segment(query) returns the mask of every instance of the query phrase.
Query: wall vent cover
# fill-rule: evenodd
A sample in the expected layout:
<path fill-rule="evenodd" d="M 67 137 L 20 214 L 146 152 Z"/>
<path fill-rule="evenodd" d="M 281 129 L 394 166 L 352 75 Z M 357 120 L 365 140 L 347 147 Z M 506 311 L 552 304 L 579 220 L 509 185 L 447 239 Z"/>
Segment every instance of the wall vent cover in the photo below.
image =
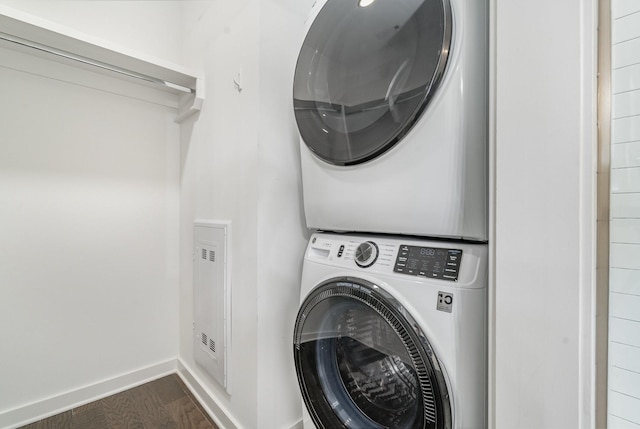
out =
<path fill-rule="evenodd" d="M 228 322 L 230 311 L 230 297 L 228 272 L 229 258 L 228 245 L 230 224 L 204 221 L 196 221 L 194 227 L 194 276 L 193 281 L 194 317 L 194 334 L 195 338 L 193 350 L 195 362 L 229 393 L 227 374 L 227 365 L 230 341 L 230 327 Z"/>

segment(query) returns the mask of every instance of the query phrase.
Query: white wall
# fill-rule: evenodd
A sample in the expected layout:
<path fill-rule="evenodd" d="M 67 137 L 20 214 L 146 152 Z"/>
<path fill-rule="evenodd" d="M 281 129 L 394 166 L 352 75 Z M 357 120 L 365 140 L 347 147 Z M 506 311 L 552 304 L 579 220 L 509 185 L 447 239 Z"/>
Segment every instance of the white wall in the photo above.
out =
<path fill-rule="evenodd" d="M 306 237 L 301 205 L 298 141 L 291 105 L 292 76 L 303 24 L 310 2 L 290 1 L 268 2 L 246 1 L 229 3 L 215 2 L 189 2 L 185 3 L 183 50 L 187 66 L 204 71 L 207 101 L 196 122 L 182 128 L 182 198 L 181 359 L 216 402 L 210 407 L 226 415 L 220 420 L 231 426 L 250 428 L 288 428 L 300 420 L 301 406 L 292 359 L 292 328 L 297 308 L 301 263 Z M 231 220 L 233 233 L 232 251 L 232 352 L 230 356 L 230 395 L 212 381 L 193 363 L 191 326 L 192 272 L 191 264 L 192 222 L 194 218 Z M 242 91 L 238 92 L 232 82 L 241 74 Z"/>
<path fill-rule="evenodd" d="M 595 276 L 595 118 L 596 0 L 575 2 L 496 0 L 495 55 L 496 88 L 495 233 L 495 427 L 499 429 L 545 429 L 588 428 L 592 424 L 593 408 L 593 299 Z"/>
<path fill-rule="evenodd" d="M 179 165 L 178 127 L 173 121 L 175 109 L 134 97 L 117 95 L 114 91 L 86 85 L 93 80 L 90 73 L 3 49 L 0 55 L 0 173 L 0 288 L 0 339 L 3 363 L 0 370 L 0 427 L 12 422 L 5 412 L 170 360 L 177 354 L 177 320 Z M 109 87 L 128 90 L 126 84 L 100 76 L 96 81 L 111 81 Z"/>
<path fill-rule="evenodd" d="M 108 45 L 183 64 L 204 72 L 207 99 L 203 111 L 180 128 L 181 155 L 180 250 L 180 322 L 173 327 L 180 330 L 179 357 L 204 388 L 204 396 L 228 427 L 289 427 L 299 420 L 301 411 L 291 356 L 291 332 L 297 307 L 301 258 L 306 240 L 301 204 L 297 138 L 291 110 L 291 80 L 304 20 L 311 2 L 275 1 L 260 8 L 257 1 L 227 3 L 207 1 L 173 2 L 108 2 L 44 1 L 22 2 L 4 0 L 0 4 L 40 16 L 46 20 L 106 41 Z M 231 268 L 232 286 L 232 352 L 230 356 L 230 395 L 210 380 L 192 361 L 192 268 L 191 264 L 192 222 L 194 218 L 231 220 L 233 233 L 231 248 L 234 262 Z M 232 82 L 240 72 L 243 92 L 237 92 Z M 166 138 L 176 137 L 174 128 Z M 62 393 L 54 387 L 50 394 Z M 259 353 L 270 359 L 258 359 Z"/>
<path fill-rule="evenodd" d="M 611 164 L 610 255 L 609 369 L 608 410 L 608 428 L 613 429 L 627 427 L 640 428 L 640 200 L 640 3 L 632 1 L 612 0 L 612 119 Z"/>
<path fill-rule="evenodd" d="M 293 360 L 293 330 L 298 306 L 302 259 L 308 235 L 303 214 L 298 134 L 293 113 L 292 90 L 295 65 L 304 34 L 303 25 L 314 0 L 261 0 L 260 5 L 260 50 L 259 54 L 260 116 L 259 148 L 258 245 L 260 249 L 258 287 L 258 429 L 289 428 L 301 418 L 302 407 Z"/>
<path fill-rule="evenodd" d="M 179 126 L 173 122 L 176 112 L 158 91 L 4 49 L 0 55 L 0 193 L 0 256 L 0 289 L 0 340 L 3 365 L 0 369 L 0 427 L 61 408 L 168 370 L 178 351 L 179 189 Z M 2 0 L 0 6 L 8 6 L 46 18 L 73 31 L 86 31 L 91 37 L 118 38 L 126 46 L 171 59 L 179 56 L 177 41 L 176 5 L 153 8 L 155 20 L 145 20 L 153 9 L 109 2 L 21 2 Z"/>
<path fill-rule="evenodd" d="M 181 214 L 180 358 L 216 403 L 213 407 L 229 427 L 257 428 L 257 335 L 258 313 L 257 309 L 258 255 L 257 222 L 258 186 L 258 58 L 259 10 L 256 0 L 229 2 L 185 2 L 183 48 L 185 62 L 194 69 L 203 70 L 206 87 L 206 101 L 198 117 L 184 123 L 181 129 L 182 161 Z M 233 262 L 229 270 L 231 277 L 231 353 L 228 357 L 231 396 L 209 378 L 193 361 L 192 257 L 194 219 L 231 220 L 233 239 L 229 246 Z M 233 79 L 242 68 L 243 89 L 240 93 L 234 88 Z"/>

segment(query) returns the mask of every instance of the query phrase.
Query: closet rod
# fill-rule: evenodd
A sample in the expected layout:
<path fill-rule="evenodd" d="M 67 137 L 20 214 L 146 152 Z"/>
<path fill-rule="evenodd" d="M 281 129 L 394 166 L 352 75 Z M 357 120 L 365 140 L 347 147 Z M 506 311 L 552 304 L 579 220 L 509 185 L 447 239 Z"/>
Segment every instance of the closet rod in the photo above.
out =
<path fill-rule="evenodd" d="M 175 90 L 185 93 L 195 93 L 195 89 L 187 87 L 123 68 L 85 57 L 25 39 L 0 32 L 0 39 L 11 43 L 34 49 L 61 57 L 70 60 L 113 72 L 137 79 L 143 80 L 150 83 Z"/>

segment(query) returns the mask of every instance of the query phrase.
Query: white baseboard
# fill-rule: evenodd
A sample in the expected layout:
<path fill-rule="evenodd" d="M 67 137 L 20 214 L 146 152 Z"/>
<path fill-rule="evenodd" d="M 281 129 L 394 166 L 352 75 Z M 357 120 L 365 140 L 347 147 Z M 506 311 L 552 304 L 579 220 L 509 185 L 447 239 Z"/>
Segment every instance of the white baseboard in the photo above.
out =
<path fill-rule="evenodd" d="M 0 413 L 0 428 L 10 429 L 22 426 L 69 410 L 145 383 L 176 372 L 179 364 L 176 358 L 168 361 L 146 367 L 106 380 L 102 381 L 38 401 Z"/>
<path fill-rule="evenodd" d="M 185 364 L 182 360 L 178 359 L 177 369 L 177 373 L 188 388 L 214 421 L 220 429 L 242 429 L 239 423 L 234 419 L 229 411 L 215 401 L 212 394 L 199 379 L 195 372 L 189 365 Z"/>

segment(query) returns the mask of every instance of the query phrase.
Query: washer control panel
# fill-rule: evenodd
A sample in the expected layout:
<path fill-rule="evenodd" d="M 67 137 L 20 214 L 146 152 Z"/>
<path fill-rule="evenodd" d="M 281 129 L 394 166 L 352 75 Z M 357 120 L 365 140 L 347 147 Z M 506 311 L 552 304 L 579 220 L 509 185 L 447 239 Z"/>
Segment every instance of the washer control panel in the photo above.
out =
<path fill-rule="evenodd" d="M 461 268 L 463 251 L 461 247 L 455 246 L 446 247 L 442 246 L 433 246 L 427 242 L 420 243 L 416 242 L 412 243 L 408 240 L 396 241 L 386 238 L 380 238 L 366 239 L 369 237 L 331 236 L 327 237 L 320 235 L 312 238 L 307 255 L 311 260 L 332 264 L 346 268 L 357 268 L 379 273 L 394 273 L 428 279 L 436 279 L 457 282 Z"/>
<path fill-rule="evenodd" d="M 458 249 L 452 249 L 416 246 L 401 244 L 397 256 L 394 267 L 394 272 L 417 276 L 453 281 L 457 281 L 462 255 L 462 250 Z"/>
<path fill-rule="evenodd" d="M 428 240 L 415 237 L 344 233 L 317 232 L 312 235 L 306 252 L 303 271 L 310 273 L 316 270 L 329 270 L 337 275 L 355 276 L 364 275 L 388 282 L 398 281 L 411 283 L 430 284 L 444 283 L 448 286 L 459 288 L 486 288 L 486 275 L 487 245 L 483 243 L 474 243 Z"/>

